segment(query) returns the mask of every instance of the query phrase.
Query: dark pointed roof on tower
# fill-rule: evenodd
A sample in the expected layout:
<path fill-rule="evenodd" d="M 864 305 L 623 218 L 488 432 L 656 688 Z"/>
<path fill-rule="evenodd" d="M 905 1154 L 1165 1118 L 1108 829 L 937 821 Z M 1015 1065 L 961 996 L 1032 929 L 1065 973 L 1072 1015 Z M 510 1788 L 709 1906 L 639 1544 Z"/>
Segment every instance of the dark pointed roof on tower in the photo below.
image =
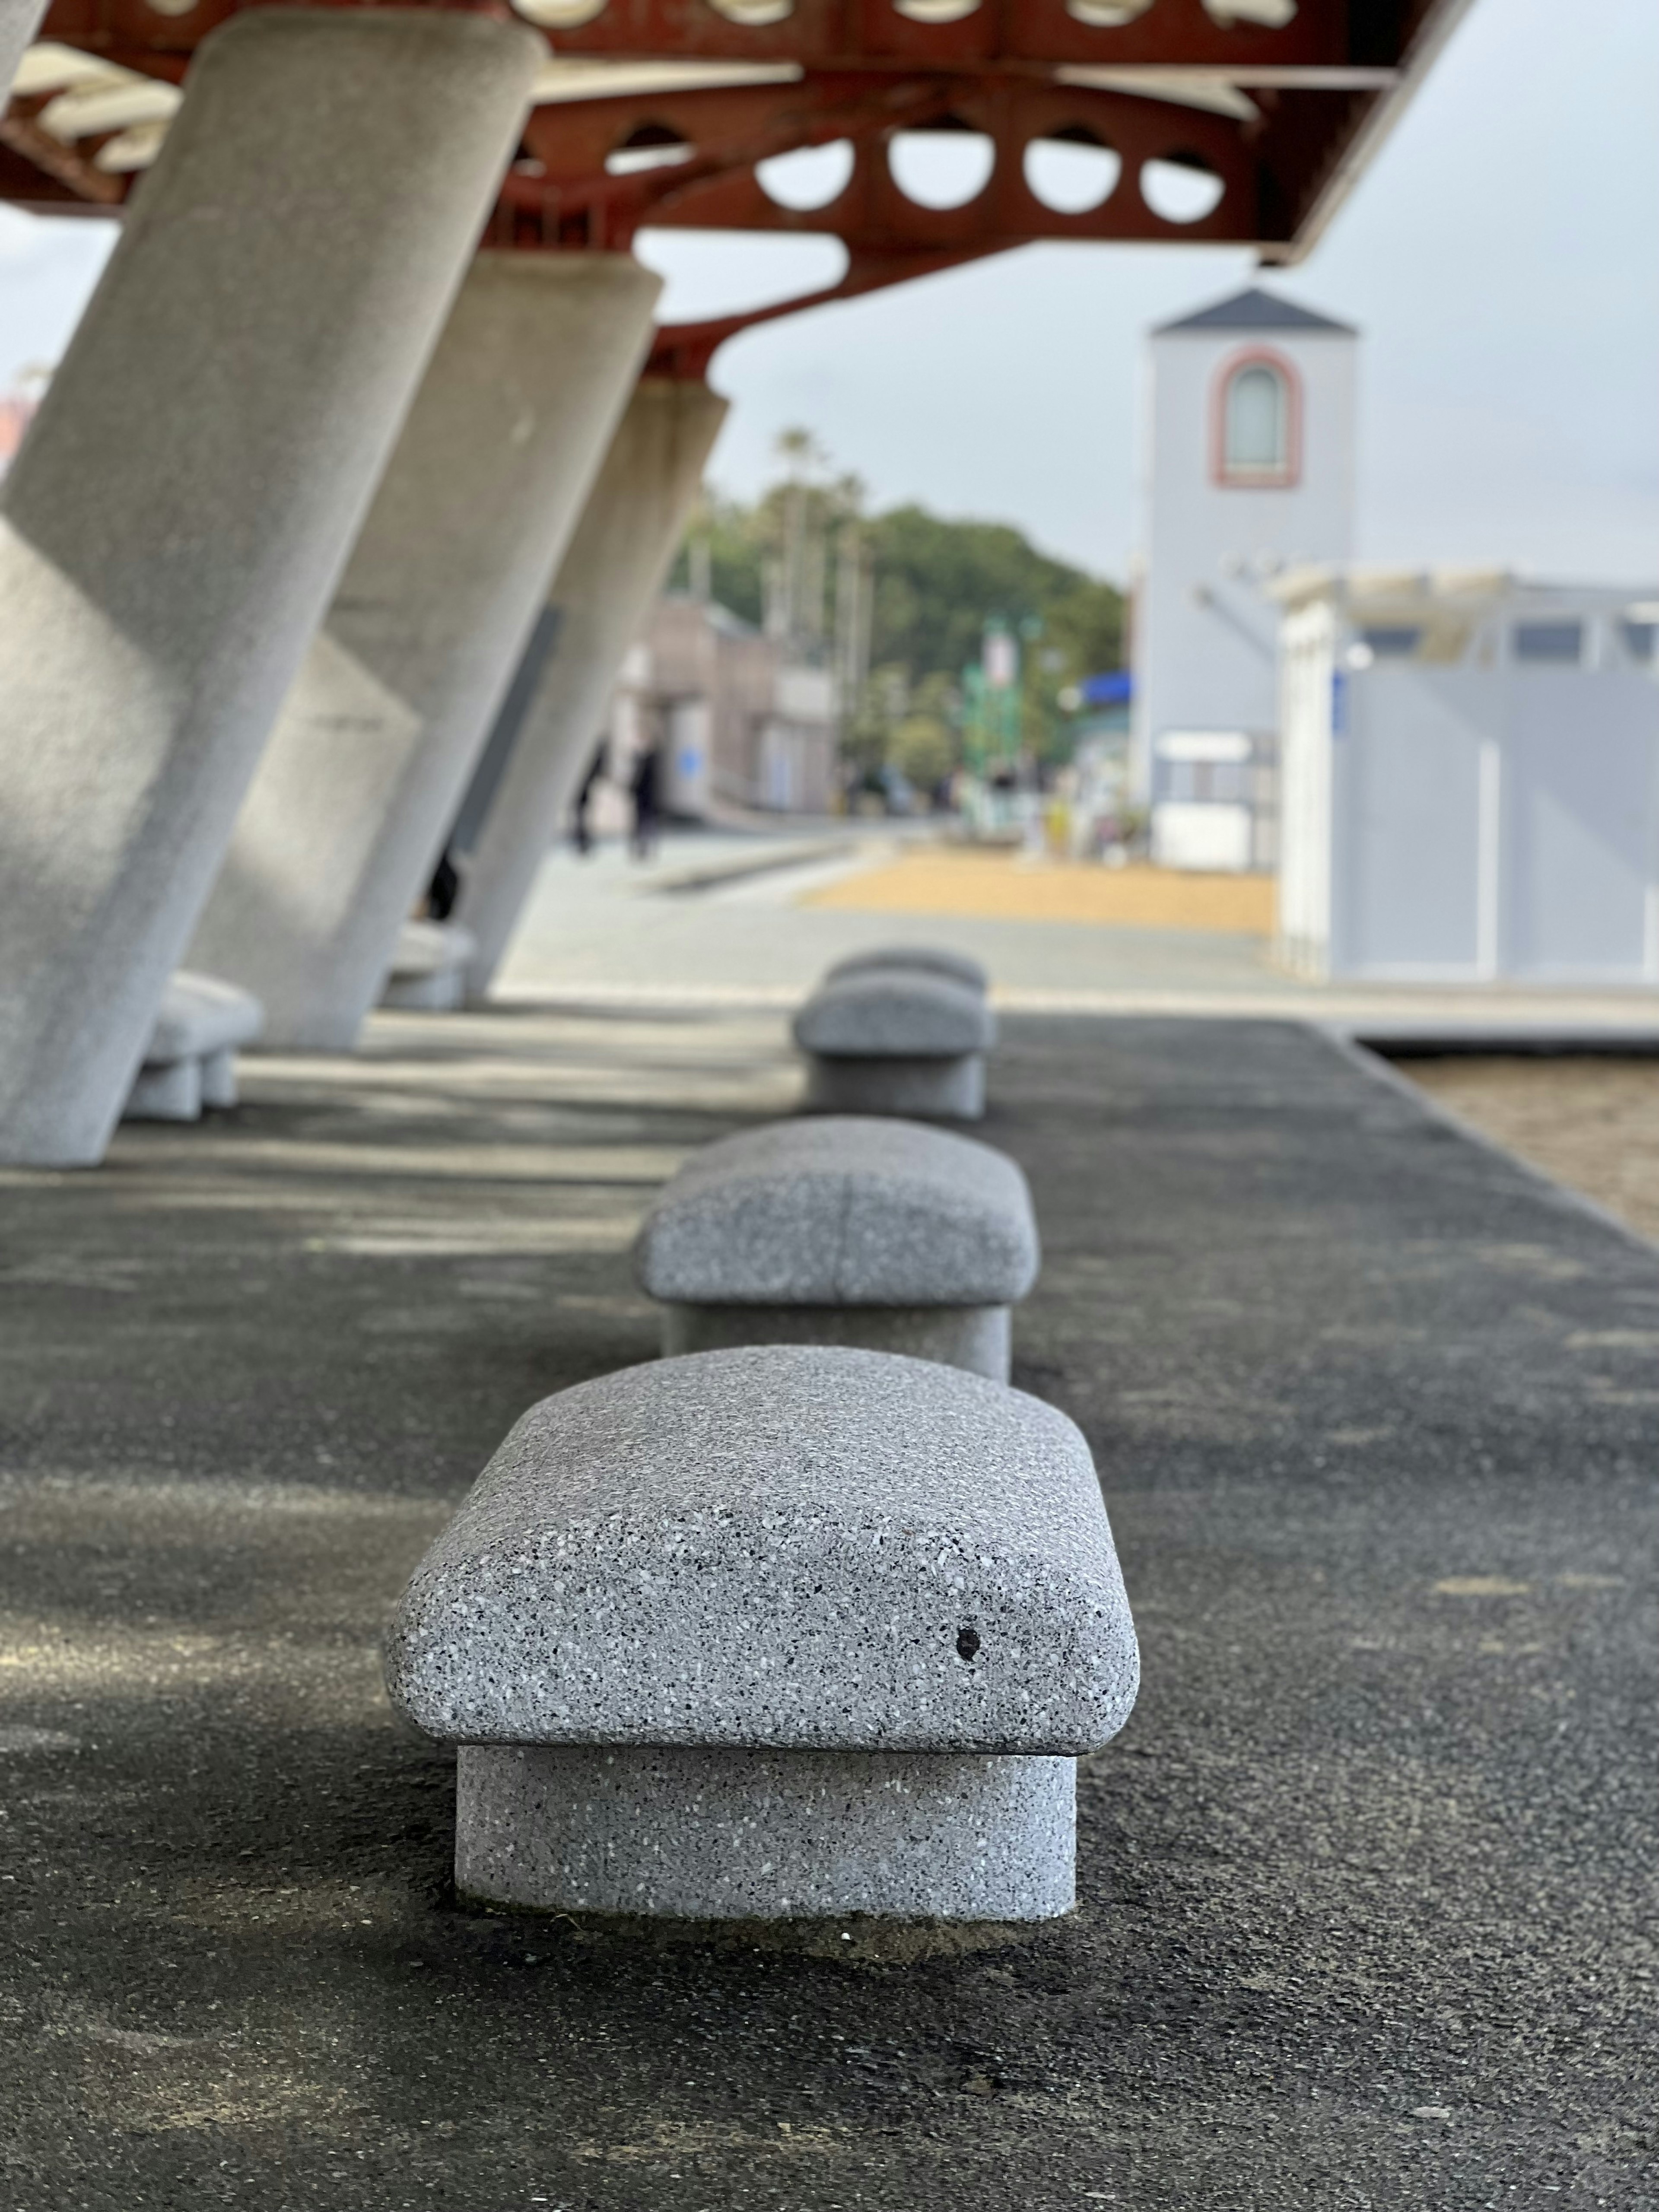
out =
<path fill-rule="evenodd" d="M 1153 335 L 1211 331 L 1295 331 L 1356 336 L 1354 326 L 1322 315 L 1254 286 L 1195 313 L 1158 326 Z"/>

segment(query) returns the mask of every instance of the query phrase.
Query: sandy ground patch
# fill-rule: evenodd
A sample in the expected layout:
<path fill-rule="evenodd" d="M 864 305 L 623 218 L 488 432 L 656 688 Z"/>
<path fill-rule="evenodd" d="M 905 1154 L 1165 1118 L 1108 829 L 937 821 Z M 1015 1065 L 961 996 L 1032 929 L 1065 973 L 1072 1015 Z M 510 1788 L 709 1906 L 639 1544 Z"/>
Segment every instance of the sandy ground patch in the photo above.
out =
<path fill-rule="evenodd" d="M 1229 873 L 1201 874 L 1133 864 L 1121 869 L 1030 857 L 1022 853 L 946 850 L 930 848 L 806 892 L 800 904 L 843 909 L 963 916 L 1006 921 L 1086 923 L 1267 936 L 1274 925 L 1274 884 L 1268 877 Z"/>
<path fill-rule="evenodd" d="M 1401 1061 L 1404 1072 L 1446 1106 L 1555 1179 L 1596 1200 L 1646 1237 L 1659 1240 L 1659 1060 L 1649 1057 L 1455 1056 Z"/>

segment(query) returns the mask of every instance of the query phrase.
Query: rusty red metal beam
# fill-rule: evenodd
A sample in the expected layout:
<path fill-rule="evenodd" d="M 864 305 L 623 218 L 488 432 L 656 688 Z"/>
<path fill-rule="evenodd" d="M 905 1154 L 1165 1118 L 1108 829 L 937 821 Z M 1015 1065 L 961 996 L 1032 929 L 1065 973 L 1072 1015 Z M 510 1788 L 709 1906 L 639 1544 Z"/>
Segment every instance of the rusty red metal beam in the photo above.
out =
<path fill-rule="evenodd" d="M 560 58 L 787 63 L 800 69 L 799 82 L 563 99 L 535 109 L 488 233 L 489 242 L 532 250 L 624 249 L 641 225 L 833 234 L 848 248 L 848 272 L 840 284 L 805 298 L 662 335 L 663 360 L 706 362 L 715 344 L 754 323 L 1042 239 L 1249 244 L 1269 258 L 1291 258 L 1322 220 L 1397 108 L 1399 94 L 1470 0 L 1301 0 L 1282 26 L 1234 20 L 1224 0 L 1149 0 L 1128 20 L 1109 21 L 1116 0 L 964 0 L 948 21 L 939 0 L 565 0 L 566 21 L 544 27 Z M 162 14 L 147 0 L 54 0 L 40 35 L 150 76 L 180 82 L 200 39 L 252 0 L 203 0 L 183 14 Z M 64 147 L 35 121 L 41 102 L 15 102 L 0 129 L 0 199 L 100 212 L 120 203 L 131 180 L 98 170 L 96 139 Z M 896 132 L 951 127 L 983 133 L 995 156 L 985 188 L 959 208 L 923 207 L 900 189 L 889 155 Z M 1068 214 L 1039 200 L 1025 175 L 1028 149 L 1054 137 L 1081 138 L 1112 151 L 1121 165 L 1115 186 L 1096 208 Z M 838 140 L 852 148 L 850 179 L 829 204 L 805 211 L 779 204 L 757 173 L 771 155 Z M 1215 208 L 1190 223 L 1160 216 L 1140 189 L 1146 164 L 1158 160 L 1209 170 L 1221 187 Z M 1061 83 L 1059 74 L 1089 69 L 1204 72 L 1188 84 L 1245 88 L 1252 112 L 1231 116 L 1170 99 L 1171 82 Z M 686 149 L 673 165 L 613 174 L 611 157 L 644 140 Z M 505 16 L 507 0 L 426 0 L 426 3 Z M 313 0 L 313 4 L 373 4 L 373 0 Z"/>
<path fill-rule="evenodd" d="M 860 254 L 851 258 L 846 275 L 835 285 L 728 316 L 659 327 L 643 374 L 683 380 L 705 381 L 714 352 L 731 338 L 762 324 L 930 275 L 984 256 L 982 252 L 972 249 L 932 254 Z"/>
<path fill-rule="evenodd" d="M 573 56 L 793 61 L 819 67 L 951 68 L 1017 62 L 1267 70 L 1340 68 L 1400 45 L 1433 0 L 1300 0 L 1290 21 L 1278 27 L 1231 18 L 1218 2 L 1213 15 L 1201 0 L 1152 0 L 1131 20 L 1113 21 L 1109 0 L 981 0 L 949 21 L 927 20 L 936 0 L 599 0 L 587 21 L 546 23 L 556 52 Z M 42 34 L 150 73 L 170 73 L 213 28 L 257 0 L 202 0 L 185 14 L 161 15 L 143 0 L 53 0 Z M 467 12 L 505 14 L 501 0 L 427 0 Z M 362 0 L 320 0 L 320 4 L 360 5 Z"/>

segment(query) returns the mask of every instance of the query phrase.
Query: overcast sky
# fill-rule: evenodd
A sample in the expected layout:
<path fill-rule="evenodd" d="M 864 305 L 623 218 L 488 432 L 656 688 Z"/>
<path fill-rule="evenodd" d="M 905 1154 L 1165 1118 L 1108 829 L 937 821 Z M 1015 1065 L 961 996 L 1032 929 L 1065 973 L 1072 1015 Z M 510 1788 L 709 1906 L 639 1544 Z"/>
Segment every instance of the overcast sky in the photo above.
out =
<path fill-rule="evenodd" d="M 1493 561 L 1560 577 L 1659 581 L 1659 6 L 1648 0 L 1481 0 L 1310 261 L 1268 284 L 1362 327 L 1360 554 L 1392 562 Z M 1135 540 L 1136 429 L 1144 330 L 1252 281 L 1249 256 L 1209 249 L 1071 245 L 1041 247 L 754 331 L 721 351 L 713 379 L 735 402 L 713 467 L 721 488 L 748 496 L 769 479 L 777 432 L 806 424 L 882 505 L 917 499 L 945 514 L 1013 521 L 1045 548 L 1104 574 L 1123 575 Z M 76 220 L 42 223 L 0 210 L 0 380 L 60 352 L 106 250 L 109 226 Z M 642 251 L 671 274 L 670 314 L 716 312 L 763 277 L 776 295 L 824 281 L 813 244 L 658 234 Z"/>

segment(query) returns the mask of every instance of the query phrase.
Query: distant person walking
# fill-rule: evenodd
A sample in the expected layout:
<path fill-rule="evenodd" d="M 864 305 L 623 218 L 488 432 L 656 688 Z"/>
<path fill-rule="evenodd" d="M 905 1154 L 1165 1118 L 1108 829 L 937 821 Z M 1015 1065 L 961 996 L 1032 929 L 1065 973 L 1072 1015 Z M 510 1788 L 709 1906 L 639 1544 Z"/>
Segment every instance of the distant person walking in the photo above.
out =
<path fill-rule="evenodd" d="M 593 842 L 588 816 L 596 786 L 603 773 L 606 754 L 606 741 L 602 738 L 598 744 L 573 803 L 572 835 L 574 848 L 579 855 L 585 856 L 592 850 Z"/>
<path fill-rule="evenodd" d="M 636 756 L 630 783 L 635 812 L 631 848 L 635 860 L 650 860 L 654 851 L 658 830 L 658 792 L 659 764 L 659 749 L 653 744 Z"/>

